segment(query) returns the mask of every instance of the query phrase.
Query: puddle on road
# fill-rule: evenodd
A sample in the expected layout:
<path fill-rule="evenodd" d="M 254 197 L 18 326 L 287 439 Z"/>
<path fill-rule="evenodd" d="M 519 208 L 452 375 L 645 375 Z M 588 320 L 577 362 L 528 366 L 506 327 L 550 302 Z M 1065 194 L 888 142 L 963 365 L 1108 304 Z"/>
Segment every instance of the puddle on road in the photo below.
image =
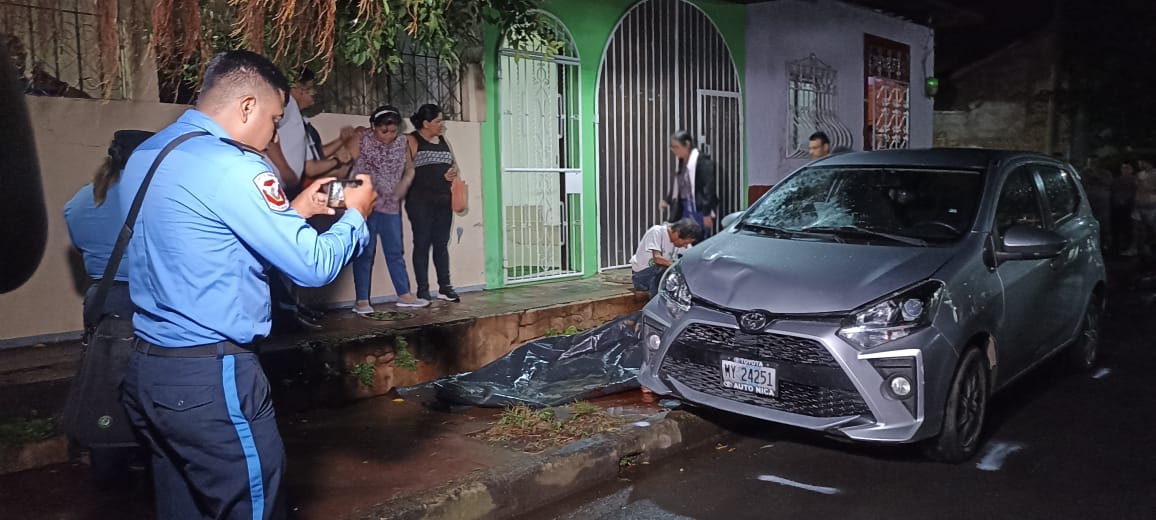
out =
<path fill-rule="evenodd" d="M 1097 370 L 1093 373 L 1091 377 L 1095 379 L 1102 379 L 1108 375 L 1113 371 L 1109 368 L 1104 367 Z"/>
<path fill-rule="evenodd" d="M 807 484 L 788 479 L 774 475 L 760 475 L 757 479 L 761 481 L 774 483 L 787 486 L 827 495 L 834 495 L 841 492 L 838 488 Z"/>
<path fill-rule="evenodd" d="M 976 468 L 985 471 L 999 471 L 1010 454 L 1025 449 L 1022 444 L 1007 442 L 990 442 L 980 461 L 976 464 Z"/>

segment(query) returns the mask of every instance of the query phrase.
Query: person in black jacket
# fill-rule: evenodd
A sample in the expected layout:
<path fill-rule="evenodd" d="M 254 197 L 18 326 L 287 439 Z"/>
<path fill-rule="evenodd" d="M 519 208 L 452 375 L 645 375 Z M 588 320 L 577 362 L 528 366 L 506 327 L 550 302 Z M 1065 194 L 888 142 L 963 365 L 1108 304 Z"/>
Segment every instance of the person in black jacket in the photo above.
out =
<path fill-rule="evenodd" d="M 671 191 L 660 203 L 661 208 L 668 211 L 668 222 L 676 222 L 684 218 L 694 219 L 708 235 L 713 228 L 718 201 L 716 186 L 716 170 L 714 161 L 697 149 L 694 138 L 687 131 L 679 131 L 672 136 L 670 147 L 672 152 L 679 160 L 679 167 L 676 173 Z"/>

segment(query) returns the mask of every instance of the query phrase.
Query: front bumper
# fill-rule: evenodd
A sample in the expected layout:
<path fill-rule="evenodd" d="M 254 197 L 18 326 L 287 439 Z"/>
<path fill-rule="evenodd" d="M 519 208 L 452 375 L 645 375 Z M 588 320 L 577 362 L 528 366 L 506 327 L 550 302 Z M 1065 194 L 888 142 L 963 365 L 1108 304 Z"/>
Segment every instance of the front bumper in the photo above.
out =
<path fill-rule="evenodd" d="M 644 309 L 643 341 L 647 355 L 639 376 L 640 384 L 661 395 L 672 394 L 699 405 L 866 442 L 907 443 L 937 434 L 941 421 L 942 406 L 928 407 L 926 403 L 943 403 L 943 384 L 927 384 L 928 366 L 936 373 L 954 365 L 955 350 L 934 326 L 867 352 L 860 352 L 836 335 L 840 320 L 819 318 L 794 318 L 775 321 L 757 335 L 740 332 L 737 313 L 696 304 L 688 311 L 672 315 L 660 295 Z M 760 361 L 776 369 L 778 381 L 776 396 L 764 396 L 722 386 L 720 356 L 733 356 Z M 898 399 L 887 390 L 888 378 L 900 372 L 908 375 L 915 391 L 906 399 Z M 660 336 L 661 341 L 648 340 L 650 335 Z"/>

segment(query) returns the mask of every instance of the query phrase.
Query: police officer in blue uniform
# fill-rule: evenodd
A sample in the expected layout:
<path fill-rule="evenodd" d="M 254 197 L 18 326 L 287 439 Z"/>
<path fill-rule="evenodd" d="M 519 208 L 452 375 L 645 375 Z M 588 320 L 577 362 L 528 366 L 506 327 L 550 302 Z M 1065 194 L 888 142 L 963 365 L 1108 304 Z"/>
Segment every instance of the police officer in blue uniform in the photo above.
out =
<path fill-rule="evenodd" d="M 119 185 L 121 200 L 131 200 L 160 150 L 180 136 L 195 131 L 209 132 L 179 144 L 161 163 L 147 190 L 128 253 L 131 298 L 137 309 L 134 320 L 138 341 L 123 383 L 123 401 L 137 431 L 151 447 L 158 514 L 161 519 L 209 518 L 254 520 L 285 517 L 281 493 L 285 451 L 276 425 L 268 383 L 252 347 L 270 331 L 270 299 L 266 269 L 275 267 L 301 286 L 321 286 L 332 282 L 369 239 L 365 219 L 372 207 L 374 192 L 368 176 L 361 176 L 362 187 L 345 189 L 347 211 L 326 233 L 318 234 L 304 218 L 330 212 L 316 183 L 290 203 L 272 169 L 259 151 L 268 147 L 287 100 L 288 82 L 269 60 L 248 51 L 232 51 L 216 55 L 207 68 L 196 107 L 140 146 L 130 159 Z"/>
<path fill-rule="evenodd" d="M 63 212 L 70 240 L 82 256 L 85 270 L 92 282 L 84 296 L 84 329 L 89 336 L 80 371 L 74 379 L 62 425 L 72 440 L 89 449 L 91 468 L 98 484 L 110 483 L 126 469 L 129 458 L 136 455 L 137 449 L 127 421 L 123 420 L 117 400 L 119 380 L 131 351 L 133 305 L 129 296 L 127 263 L 121 262 L 102 301 L 97 301 L 98 288 L 115 248 L 125 211 L 118 192 L 114 188 L 132 151 L 154 133 L 138 130 L 116 131 L 108 152 L 108 157 L 91 182 L 82 187 L 64 207 Z M 116 417 L 114 428 L 102 428 L 100 436 L 92 436 L 89 429 L 70 430 L 81 426 L 84 416 L 110 413 Z"/>

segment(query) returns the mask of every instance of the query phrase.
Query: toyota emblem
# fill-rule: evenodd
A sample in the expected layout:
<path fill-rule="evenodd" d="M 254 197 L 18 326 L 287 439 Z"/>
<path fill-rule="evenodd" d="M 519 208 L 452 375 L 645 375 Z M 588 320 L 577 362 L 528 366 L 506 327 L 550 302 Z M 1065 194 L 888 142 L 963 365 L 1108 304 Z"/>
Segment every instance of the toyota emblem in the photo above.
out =
<path fill-rule="evenodd" d="M 766 313 L 759 311 L 752 311 L 744 314 L 740 317 L 739 324 L 744 331 L 751 332 L 760 332 L 768 325 L 769 319 Z"/>

